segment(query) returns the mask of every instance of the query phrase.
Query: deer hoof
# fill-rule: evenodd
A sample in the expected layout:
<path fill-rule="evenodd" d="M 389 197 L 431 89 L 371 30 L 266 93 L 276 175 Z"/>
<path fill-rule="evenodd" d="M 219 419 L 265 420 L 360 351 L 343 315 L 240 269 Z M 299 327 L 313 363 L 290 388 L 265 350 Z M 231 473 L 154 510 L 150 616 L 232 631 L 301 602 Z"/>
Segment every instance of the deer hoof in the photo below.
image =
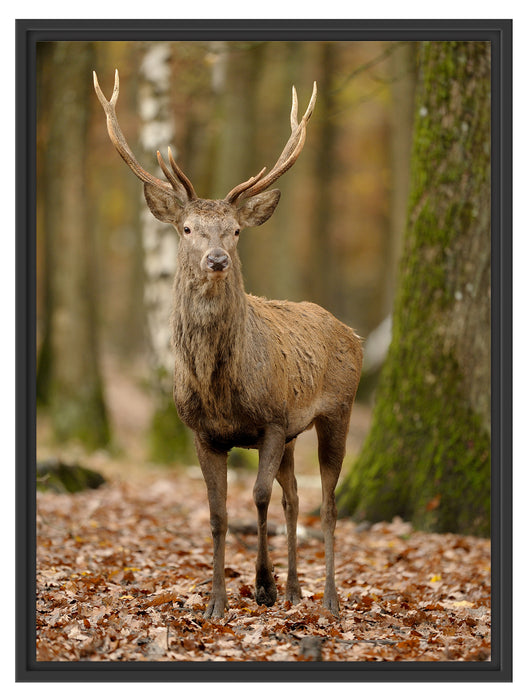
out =
<path fill-rule="evenodd" d="M 330 596 L 324 595 L 323 606 L 332 613 L 335 617 L 340 618 L 339 611 L 339 604 L 337 595 Z"/>
<path fill-rule="evenodd" d="M 285 599 L 293 605 L 295 605 L 301 602 L 302 596 L 300 585 L 288 588 L 287 587 Z"/>
<path fill-rule="evenodd" d="M 228 608 L 227 602 L 225 598 L 218 598 L 212 597 L 203 616 L 207 619 L 212 618 L 220 618 L 224 616 L 225 612 Z"/>
<path fill-rule="evenodd" d="M 277 591 L 275 585 L 265 589 L 263 585 L 256 588 L 256 593 L 255 598 L 258 605 L 265 605 L 268 607 L 273 606 L 276 601 L 277 597 Z"/>

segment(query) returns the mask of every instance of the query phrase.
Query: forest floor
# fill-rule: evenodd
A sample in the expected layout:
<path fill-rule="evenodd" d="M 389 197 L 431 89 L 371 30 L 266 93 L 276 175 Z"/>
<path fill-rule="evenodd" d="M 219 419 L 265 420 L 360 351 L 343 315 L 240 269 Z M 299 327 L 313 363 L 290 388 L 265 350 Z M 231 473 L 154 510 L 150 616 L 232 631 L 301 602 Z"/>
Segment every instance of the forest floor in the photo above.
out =
<path fill-rule="evenodd" d="M 421 533 L 402 520 L 372 524 L 338 520 L 336 532 L 336 578 L 340 602 L 339 619 L 323 608 L 324 557 L 319 516 L 314 514 L 320 503 L 321 489 L 314 456 L 315 436 L 311 431 L 298 442 L 297 464 L 300 511 L 298 538 L 298 570 L 304 598 L 297 606 L 284 601 L 287 555 L 280 489 L 276 484 L 269 509 L 270 547 L 279 599 L 273 607 L 257 606 L 253 593 L 256 550 L 255 509 L 251 498 L 255 472 L 232 468 L 229 473 L 228 511 L 231 527 L 227 535 L 226 572 L 230 608 L 220 621 L 203 618 L 211 585 L 212 546 L 205 486 L 198 466 L 167 468 L 147 464 L 137 450 L 134 458 L 97 453 L 83 458 L 83 464 L 101 472 L 107 480 L 100 488 L 75 494 L 37 493 L 37 661 L 302 661 L 486 661 L 490 659 L 490 540 L 451 534 Z M 123 386 L 109 393 L 110 406 L 122 398 L 136 413 L 121 412 L 121 433 L 129 436 L 127 456 L 139 425 L 145 425 L 146 413 Z M 351 426 L 350 452 L 356 451 L 368 427 L 368 411 L 357 406 Z M 49 447 L 42 449 L 39 458 L 49 456 Z"/>

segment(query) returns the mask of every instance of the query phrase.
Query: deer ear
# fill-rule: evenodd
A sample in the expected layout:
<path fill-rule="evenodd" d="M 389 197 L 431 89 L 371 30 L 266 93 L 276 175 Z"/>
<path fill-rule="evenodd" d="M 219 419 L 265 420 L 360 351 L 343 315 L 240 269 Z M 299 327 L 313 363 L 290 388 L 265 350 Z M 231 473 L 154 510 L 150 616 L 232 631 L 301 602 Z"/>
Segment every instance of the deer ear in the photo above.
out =
<path fill-rule="evenodd" d="M 144 183 L 144 195 L 149 208 L 153 215 L 159 220 L 166 223 L 170 223 L 176 226 L 180 218 L 183 208 L 181 204 L 173 194 L 153 185 L 149 183 Z"/>
<path fill-rule="evenodd" d="M 237 215 L 239 223 L 242 228 L 253 226 L 259 226 L 269 219 L 278 204 L 281 193 L 277 188 L 251 197 L 241 203 L 237 211 Z"/>

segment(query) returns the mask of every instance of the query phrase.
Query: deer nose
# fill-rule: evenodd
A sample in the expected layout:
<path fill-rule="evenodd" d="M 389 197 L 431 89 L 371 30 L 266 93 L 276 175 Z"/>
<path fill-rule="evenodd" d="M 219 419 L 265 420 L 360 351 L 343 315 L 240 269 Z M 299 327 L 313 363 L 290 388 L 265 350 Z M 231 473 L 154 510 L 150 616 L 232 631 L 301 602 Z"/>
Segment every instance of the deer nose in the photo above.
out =
<path fill-rule="evenodd" d="M 220 249 L 212 249 L 207 255 L 207 266 L 210 270 L 215 271 L 221 271 L 225 270 L 228 266 L 229 262 L 229 257 L 224 250 Z"/>

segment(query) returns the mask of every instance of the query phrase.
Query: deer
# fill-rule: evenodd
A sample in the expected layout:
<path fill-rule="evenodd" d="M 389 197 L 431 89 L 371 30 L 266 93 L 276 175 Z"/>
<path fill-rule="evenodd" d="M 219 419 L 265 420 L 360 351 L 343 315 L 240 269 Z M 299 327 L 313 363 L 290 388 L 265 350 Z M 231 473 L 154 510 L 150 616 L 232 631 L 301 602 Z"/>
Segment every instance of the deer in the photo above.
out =
<path fill-rule="evenodd" d="M 294 450 L 297 436 L 314 426 L 317 434 L 322 493 L 320 515 L 325 551 L 325 580 L 323 606 L 338 618 L 339 604 L 335 581 L 334 538 L 337 515 L 335 490 L 343 462 L 350 419 L 361 373 L 362 348 L 360 335 L 315 303 L 268 300 L 245 292 L 237 246 L 241 230 L 262 225 L 273 214 L 280 198 L 279 189 L 267 189 L 294 165 L 305 144 L 307 123 L 313 112 L 317 94 L 316 82 L 305 115 L 298 121 L 297 91 L 292 87 L 291 134 L 275 165 L 234 187 L 222 200 L 201 199 L 168 148 L 169 168 L 159 150 L 156 157 L 165 180 L 144 170 L 133 154 L 119 126 L 115 110 L 119 92 L 119 75 L 116 69 L 112 97 L 107 101 L 93 72 L 95 91 L 105 113 L 109 137 L 120 156 L 143 184 L 145 201 L 154 217 L 176 228 L 179 238 L 173 293 L 172 342 L 174 359 L 173 396 L 180 420 L 193 431 L 196 451 L 207 490 L 213 548 L 212 587 L 204 618 L 222 618 L 229 608 L 225 580 L 225 554 L 227 527 L 227 457 L 233 447 L 258 449 L 259 455 L 253 494 L 257 515 L 257 548 L 254 595 L 258 605 L 272 606 L 277 601 L 277 589 L 268 547 L 267 516 L 274 479 L 281 485 L 283 510 L 286 523 L 288 562 L 285 599 L 295 606 L 303 598 L 297 570 L 297 525 L 299 505 L 297 482 L 294 473 Z"/>

